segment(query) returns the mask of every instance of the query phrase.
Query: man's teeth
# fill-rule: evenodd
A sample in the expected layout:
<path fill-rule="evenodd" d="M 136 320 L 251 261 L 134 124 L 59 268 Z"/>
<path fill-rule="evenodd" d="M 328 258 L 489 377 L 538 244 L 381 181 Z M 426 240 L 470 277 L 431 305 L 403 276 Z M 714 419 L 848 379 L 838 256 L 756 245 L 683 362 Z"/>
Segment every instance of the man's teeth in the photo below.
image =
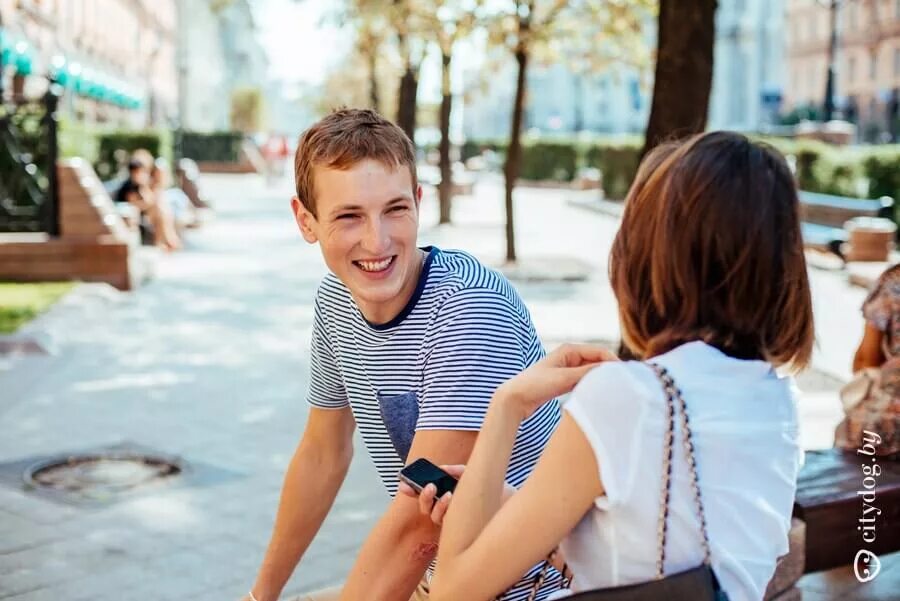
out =
<path fill-rule="evenodd" d="M 373 272 L 381 271 L 387 268 L 390 264 L 392 260 L 392 257 L 383 260 L 375 262 L 371 261 L 358 261 L 357 263 L 363 270 Z"/>

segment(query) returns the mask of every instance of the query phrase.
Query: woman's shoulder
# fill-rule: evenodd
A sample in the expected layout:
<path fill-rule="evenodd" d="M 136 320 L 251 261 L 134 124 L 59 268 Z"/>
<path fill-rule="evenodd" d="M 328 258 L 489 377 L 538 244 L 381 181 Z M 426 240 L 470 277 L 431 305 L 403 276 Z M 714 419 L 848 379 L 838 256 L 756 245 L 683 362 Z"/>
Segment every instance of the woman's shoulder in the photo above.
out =
<path fill-rule="evenodd" d="M 657 397 L 659 386 L 651 369 L 646 363 L 639 361 L 611 361 L 600 364 L 585 375 L 573 391 L 570 401 L 607 415 L 631 415 L 641 410 L 646 403 L 651 402 Z"/>

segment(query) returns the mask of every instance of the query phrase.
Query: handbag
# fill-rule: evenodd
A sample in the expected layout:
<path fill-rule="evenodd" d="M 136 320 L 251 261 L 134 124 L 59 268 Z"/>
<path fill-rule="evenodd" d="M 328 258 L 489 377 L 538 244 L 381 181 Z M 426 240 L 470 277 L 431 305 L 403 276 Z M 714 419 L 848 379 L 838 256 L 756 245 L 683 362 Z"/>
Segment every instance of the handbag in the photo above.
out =
<path fill-rule="evenodd" d="M 858 371 L 850 381 L 841 388 L 840 396 L 845 416 L 835 429 L 834 446 L 845 451 L 855 452 L 863 446 L 867 439 L 866 432 L 877 433 L 880 440 L 874 447 L 876 456 L 890 457 L 900 454 L 900 391 L 897 386 L 900 381 L 900 357 L 887 360 L 881 367 L 870 367 Z"/>
<path fill-rule="evenodd" d="M 655 363 L 649 363 L 664 388 L 667 406 L 667 428 L 664 440 L 663 469 L 663 482 L 657 532 L 658 536 L 657 549 L 656 576 L 650 582 L 579 592 L 565 599 L 576 601 L 727 601 L 727 594 L 722 590 L 711 566 L 711 555 L 704 511 L 698 482 L 694 450 L 686 405 L 680 391 L 665 368 Z M 664 569 L 670 496 L 676 402 L 683 434 L 684 449 L 691 475 L 691 485 L 702 532 L 704 558 L 701 566 L 668 576 L 664 576 Z"/>

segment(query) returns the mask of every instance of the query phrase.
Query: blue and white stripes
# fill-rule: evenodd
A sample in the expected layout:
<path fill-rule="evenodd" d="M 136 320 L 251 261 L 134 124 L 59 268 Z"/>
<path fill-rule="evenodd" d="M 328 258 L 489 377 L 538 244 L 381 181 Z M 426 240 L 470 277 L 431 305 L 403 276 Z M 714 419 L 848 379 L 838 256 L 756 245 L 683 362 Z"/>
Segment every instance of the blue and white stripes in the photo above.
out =
<path fill-rule="evenodd" d="M 545 355 L 528 312 L 515 290 L 503 276 L 488 269 L 467 253 L 430 248 L 416 293 L 395 321 L 381 326 L 369 325 L 353 302 L 348 289 L 333 275 L 326 276 L 318 290 L 312 339 L 311 381 L 308 400 L 314 407 L 329 408 L 351 407 L 361 435 L 388 492 L 393 496 L 397 489 L 397 474 L 405 462 L 392 444 L 377 398 L 417 398 L 418 412 L 417 430 L 479 430 L 495 388 Z M 518 488 L 527 478 L 560 419 L 560 406 L 556 400 L 546 404 L 520 426 L 507 474 L 507 481 Z M 509 600 L 526 599 L 530 582 L 523 581 L 502 598 Z M 553 591 L 559 578 L 554 574 L 546 589 Z"/>

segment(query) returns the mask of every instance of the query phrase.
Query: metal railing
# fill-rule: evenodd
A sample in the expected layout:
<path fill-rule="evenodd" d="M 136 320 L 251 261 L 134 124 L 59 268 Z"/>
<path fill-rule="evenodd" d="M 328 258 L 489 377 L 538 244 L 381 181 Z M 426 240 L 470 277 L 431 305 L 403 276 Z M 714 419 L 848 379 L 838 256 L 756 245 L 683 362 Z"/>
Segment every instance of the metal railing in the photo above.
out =
<path fill-rule="evenodd" d="M 27 232 L 44 232 L 52 236 L 59 236 L 59 198 L 56 165 L 58 157 L 58 122 L 57 113 L 59 94 L 55 85 L 51 85 L 45 95 L 38 100 L 6 104 L 0 103 L 0 233 Z"/>

